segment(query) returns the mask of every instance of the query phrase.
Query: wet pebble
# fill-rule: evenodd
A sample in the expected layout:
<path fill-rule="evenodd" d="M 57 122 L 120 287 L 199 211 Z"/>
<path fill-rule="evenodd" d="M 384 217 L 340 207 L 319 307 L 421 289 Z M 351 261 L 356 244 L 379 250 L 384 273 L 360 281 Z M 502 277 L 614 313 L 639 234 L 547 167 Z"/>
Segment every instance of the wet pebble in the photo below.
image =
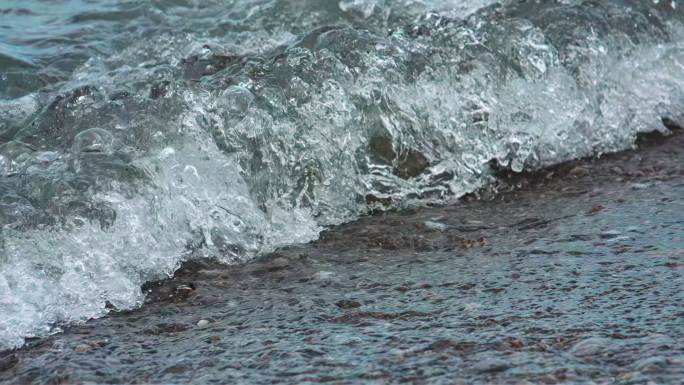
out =
<path fill-rule="evenodd" d="M 569 174 L 577 177 L 587 175 L 589 174 L 589 170 L 585 167 L 581 166 L 576 166 L 569 171 Z"/>
<path fill-rule="evenodd" d="M 588 213 L 591 214 L 595 214 L 606 210 L 606 208 L 605 207 L 601 205 L 597 205 L 590 209 Z"/>
<path fill-rule="evenodd" d="M 314 274 L 314 278 L 317 280 L 332 280 L 335 276 L 336 275 L 332 272 L 328 271 L 319 271 Z"/>
<path fill-rule="evenodd" d="M 444 231 L 448 229 L 448 225 L 439 222 L 431 221 L 425 221 L 424 223 L 425 227 L 429 230 L 436 231 Z"/>
<path fill-rule="evenodd" d="M 205 328 L 209 326 L 211 322 L 205 319 L 201 319 L 201 320 L 197 322 L 197 327 L 200 328 Z"/>
<path fill-rule="evenodd" d="M 646 183 L 634 183 L 630 184 L 630 187 L 635 190 L 641 189 L 645 189 L 649 187 L 650 187 L 650 185 Z"/>
<path fill-rule="evenodd" d="M 195 288 L 193 284 L 181 284 L 183 285 L 179 285 L 175 288 L 173 297 L 175 302 L 181 302 L 187 300 L 190 295 L 195 291 Z"/>
<path fill-rule="evenodd" d="M 337 307 L 341 308 L 342 309 L 348 309 L 357 308 L 361 306 L 362 305 L 358 302 L 353 300 L 340 300 L 335 303 Z"/>
<path fill-rule="evenodd" d="M 504 360 L 493 358 L 489 358 L 481 361 L 477 363 L 473 366 L 473 369 L 479 372 L 485 373 L 486 372 L 501 372 L 506 370 L 510 368 L 510 364 Z"/>
<path fill-rule="evenodd" d="M 91 350 L 91 346 L 86 344 L 79 344 L 74 347 L 74 351 L 80 353 L 86 352 L 90 350 Z"/>
<path fill-rule="evenodd" d="M 622 234 L 620 231 L 616 230 L 606 230 L 608 231 L 603 231 L 600 235 L 601 238 L 604 239 L 612 239 L 617 237 L 621 235 Z"/>
<path fill-rule="evenodd" d="M 288 267 L 290 263 L 290 262 L 287 258 L 281 257 L 277 257 L 273 259 L 270 262 L 271 265 L 279 267 Z"/>
<path fill-rule="evenodd" d="M 614 166 L 610 168 L 611 171 L 616 174 L 623 174 L 624 172 L 624 170 L 620 167 L 618 166 Z"/>

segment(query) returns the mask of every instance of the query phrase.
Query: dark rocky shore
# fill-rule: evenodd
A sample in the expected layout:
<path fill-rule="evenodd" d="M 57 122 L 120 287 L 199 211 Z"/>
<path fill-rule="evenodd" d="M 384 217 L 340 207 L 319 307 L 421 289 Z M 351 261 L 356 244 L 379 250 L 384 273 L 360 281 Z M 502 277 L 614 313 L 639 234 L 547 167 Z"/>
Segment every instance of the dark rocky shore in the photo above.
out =
<path fill-rule="evenodd" d="M 188 262 L 172 280 L 148 285 L 148 301 L 140 310 L 116 312 L 105 318 L 66 328 L 63 333 L 28 342 L 22 350 L 0 353 L 0 384 L 160 383 L 233 384 L 297 383 L 368 384 L 401 383 L 419 384 L 554 383 L 684 384 L 684 134 L 680 131 L 671 137 L 648 136 L 640 140 L 639 149 L 565 164 L 533 174 L 510 176 L 503 170 L 498 194 L 483 193 L 484 199 L 467 198 L 455 205 L 373 215 L 325 232 L 318 242 L 281 250 L 259 260 L 239 266 L 224 266 L 209 262 Z"/>

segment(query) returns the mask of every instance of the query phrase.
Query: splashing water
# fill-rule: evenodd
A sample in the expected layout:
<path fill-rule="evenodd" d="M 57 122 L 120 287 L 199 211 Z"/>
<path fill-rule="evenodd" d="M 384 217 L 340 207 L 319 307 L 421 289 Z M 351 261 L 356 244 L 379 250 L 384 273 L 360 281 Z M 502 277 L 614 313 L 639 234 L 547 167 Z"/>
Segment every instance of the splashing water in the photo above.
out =
<path fill-rule="evenodd" d="M 173 274 L 184 259 L 211 256 L 233 264 L 280 246 L 313 240 L 324 226 L 351 220 L 373 208 L 392 208 L 450 201 L 491 183 L 491 162 L 516 171 L 534 169 L 565 160 L 632 147 L 638 131 L 665 130 L 663 118 L 682 125 L 684 113 L 684 14 L 674 1 L 561 1 L 531 2 L 379 0 L 306 1 L 268 0 L 230 1 L 69 1 L 48 5 L 38 0 L 10 1 L 0 13 L 0 23 L 7 26 L 0 34 L 0 349 L 21 346 L 25 337 L 54 333 L 58 324 L 81 321 L 107 313 L 108 305 L 127 309 L 142 304 L 141 283 Z"/>

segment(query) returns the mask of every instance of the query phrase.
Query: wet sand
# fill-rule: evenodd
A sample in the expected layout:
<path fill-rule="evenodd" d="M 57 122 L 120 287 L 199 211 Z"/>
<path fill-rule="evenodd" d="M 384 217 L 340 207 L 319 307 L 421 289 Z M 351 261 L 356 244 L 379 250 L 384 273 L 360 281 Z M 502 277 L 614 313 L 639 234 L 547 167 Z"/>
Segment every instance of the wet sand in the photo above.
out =
<path fill-rule="evenodd" d="M 63 333 L 30 341 L 18 351 L 0 353 L 0 384 L 159 383 L 236 384 L 296 383 L 363 384 L 407 383 L 412 384 L 561 383 L 684 384 L 684 133 L 680 130 L 668 139 L 653 135 L 641 139 L 639 150 L 568 163 L 532 174 L 510 175 L 502 169 L 498 193 L 483 192 L 480 199 L 468 196 L 456 205 L 378 214 L 326 231 L 318 242 L 287 248 L 242 266 L 223 266 L 209 261 L 188 263 L 170 280 L 147 285 L 147 303 L 139 310 L 116 312 L 105 318 L 66 328 Z"/>

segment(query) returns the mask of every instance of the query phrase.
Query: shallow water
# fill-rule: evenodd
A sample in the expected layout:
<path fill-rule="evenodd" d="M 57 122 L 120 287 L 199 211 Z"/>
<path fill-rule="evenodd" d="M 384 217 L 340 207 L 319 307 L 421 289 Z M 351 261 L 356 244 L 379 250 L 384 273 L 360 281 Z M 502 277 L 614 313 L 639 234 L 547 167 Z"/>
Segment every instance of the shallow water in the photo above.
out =
<path fill-rule="evenodd" d="M 201 260 L 187 264 L 173 280 L 147 285 L 147 303 L 139 310 L 118 312 L 47 338 L 32 340 L 21 350 L 0 354 L 0 383 L 197 384 L 329 383 L 334 384 L 679 384 L 684 376 L 684 293 L 684 132 L 663 143 L 593 161 L 571 163 L 531 176 L 504 178 L 498 189 L 513 191 L 496 195 L 494 200 L 473 200 L 443 207 L 379 214 L 327 230 L 316 243 L 285 248 L 273 254 L 235 267 Z"/>
<path fill-rule="evenodd" d="M 523 1 L 393 1 L 371 0 L 313 1 L 262 0 L 240 1 L 3 1 L 0 17 L 0 348 L 21 346 L 25 337 L 46 335 L 58 330 L 53 327 L 107 314 L 109 308 L 133 308 L 143 303 L 142 283 L 170 275 L 188 258 L 216 257 L 226 263 L 241 262 L 281 246 L 315 240 L 324 227 L 355 219 L 373 209 L 389 209 L 448 202 L 493 183 L 493 169 L 532 170 L 565 160 L 629 148 L 639 131 L 666 130 L 661 119 L 681 123 L 684 104 L 684 13 L 675 1 L 549 1 L 539 4 Z"/>

